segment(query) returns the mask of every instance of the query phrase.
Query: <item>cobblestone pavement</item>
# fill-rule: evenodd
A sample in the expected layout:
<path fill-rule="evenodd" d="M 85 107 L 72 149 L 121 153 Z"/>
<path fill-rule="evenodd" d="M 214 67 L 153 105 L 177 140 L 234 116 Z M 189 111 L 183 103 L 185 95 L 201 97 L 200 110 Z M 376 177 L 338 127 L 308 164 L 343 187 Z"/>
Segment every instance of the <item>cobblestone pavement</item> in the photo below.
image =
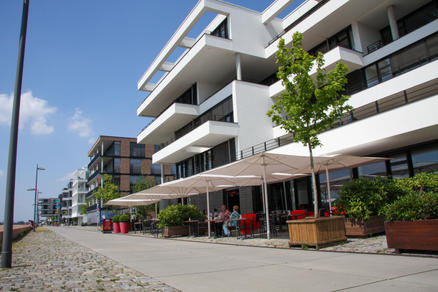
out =
<path fill-rule="evenodd" d="M 21 240 L 13 244 L 13 269 L 0 269 L 0 291 L 163 291 L 168 292 L 177 290 L 151 278 L 115 262 L 102 255 L 96 253 L 87 248 L 70 241 L 45 228 L 39 228 L 35 233 L 31 232 Z"/>

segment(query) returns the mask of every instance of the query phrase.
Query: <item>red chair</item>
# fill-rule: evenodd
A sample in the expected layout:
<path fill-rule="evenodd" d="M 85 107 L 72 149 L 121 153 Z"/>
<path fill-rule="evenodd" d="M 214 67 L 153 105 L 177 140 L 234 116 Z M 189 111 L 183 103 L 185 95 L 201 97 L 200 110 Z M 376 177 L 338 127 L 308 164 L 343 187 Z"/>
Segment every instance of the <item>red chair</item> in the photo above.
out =
<path fill-rule="evenodd" d="M 307 217 L 314 217 L 314 211 L 309 211 L 308 210 L 306 218 Z"/>
<path fill-rule="evenodd" d="M 242 218 L 246 219 L 245 220 L 245 222 L 243 221 L 240 222 L 241 229 L 240 231 L 241 235 L 247 234 L 247 235 L 251 234 L 251 228 L 247 226 L 249 226 L 251 225 L 253 231 L 260 228 L 260 222 L 257 222 L 256 218 L 257 218 L 256 214 L 255 213 L 251 213 L 247 214 L 242 215 Z"/>
<path fill-rule="evenodd" d="M 304 210 L 295 210 L 290 212 L 291 220 L 302 219 L 304 219 L 306 215 L 306 211 Z"/>

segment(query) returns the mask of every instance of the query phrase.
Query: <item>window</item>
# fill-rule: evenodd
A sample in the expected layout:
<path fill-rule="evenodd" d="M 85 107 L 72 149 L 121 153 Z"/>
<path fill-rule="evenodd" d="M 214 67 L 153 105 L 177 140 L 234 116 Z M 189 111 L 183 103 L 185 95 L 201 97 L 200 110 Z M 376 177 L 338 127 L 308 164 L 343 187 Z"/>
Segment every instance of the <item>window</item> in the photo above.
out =
<path fill-rule="evenodd" d="M 232 139 L 220 144 L 209 150 L 189 158 L 176 164 L 176 168 L 177 172 L 176 174 L 177 178 L 187 177 L 210 169 L 216 167 L 232 162 L 236 160 L 235 145 L 235 141 L 236 140 Z"/>
<path fill-rule="evenodd" d="M 329 178 L 330 184 L 331 198 L 332 204 L 339 195 L 338 194 L 343 184 L 352 179 L 352 173 L 350 169 L 340 169 L 342 170 L 329 171 Z M 321 199 L 322 203 L 326 203 L 328 205 L 329 200 L 328 196 L 327 185 L 327 180 L 326 176 L 324 171 L 324 173 L 319 174 L 320 187 L 321 195 Z"/>
<path fill-rule="evenodd" d="M 159 145 L 154 145 L 154 153 L 159 152 L 157 151 L 161 150 L 161 146 Z"/>
<path fill-rule="evenodd" d="M 151 174 L 161 175 L 161 164 L 151 164 Z"/>
<path fill-rule="evenodd" d="M 386 165 L 384 161 L 380 162 L 364 165 L 358 167 L 358 173 L 360 178 L 368 177 L 371 178 L 378 176 L 386 176 Z"/>
<path fill-rule="evenodd" d="M 214 121 L 233 122 L 233 104 L 231 96 L 230 96 L 197 118 L 184 126 L 175 132 L 175 138 L 178 139 L 190 132 L 204 123 L 208 121 Z"/>
<path fill-rule="evenodd" d="M 135 157 L 144 158 L 145 156 L 145 145 L 143 144 L 138 144 L 134 142 L 130 142 L 130 155 L 131 157 Z"/>
<path fill-rule="evenodd" d="M 130 159 L 130 174 L 141 174 L 141 164 L 142 160 L 140 159 Z"/>
<path fill-rule="evenodd" d="M 415 174 L 422 172 L 431 172 L 435 173 L 438 172 L 438 147 L 436 146 L 424 149 L 413 151 L 412 152 L 412 161 L 413 165 L 414 173 Z"/>
<path fill-rule="evenodd" d="M 395 178 L 408 177 L 409 175 L 408 162 L 406 153 L 402 154 L 394 155 L 390 156 L 394 159 L 390 160 L 391 171 L 392 177 Z"/>
<path fill-rule="evenodd" d="M 120 141 L 114 141 L 106 151 L 105 154 L 107 156 L 120 156 Z"/>
<path fill-rule="evenodd" d="M 115 158 L 113 161 L 114 166 L 113 168 L 113 172 L 116 173 L 120 173 L 120 158 Z"/>
<path fill-rule="evenodd" d="M 323 54 L 339 46 L 342 47 L 350 49 L 352 48 L 351 33 L 351 27 L 349 26 L 318 45 L 313 48 L 309 50 L 309 54 L 316 56 L 319 52 L 323 53 Z"/>
<path fill-rule="evenodd" d="M 223 22 L 220 24 L 219 24 L 217 28 L 211 32 L 211 35 L 219 37 L 228 39 L 228 29 L 227 18 L 225 18 Z"/>
<path fill-rule="evenodd" d="M 197 90 L 196 83 L 195 83 L 187 90 L 180 96 L 175 100 L 176 103 L 191 104 L 196 105 L 197 103 Z"/>

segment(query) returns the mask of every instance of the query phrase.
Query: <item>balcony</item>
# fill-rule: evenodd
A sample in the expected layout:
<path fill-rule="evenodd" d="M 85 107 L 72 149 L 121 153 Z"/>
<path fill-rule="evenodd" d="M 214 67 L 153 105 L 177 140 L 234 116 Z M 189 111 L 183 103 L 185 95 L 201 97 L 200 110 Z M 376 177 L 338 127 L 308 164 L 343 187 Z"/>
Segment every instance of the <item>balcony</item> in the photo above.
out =
<path fill-rule="evenodd" d="M 101 158 L 100 154 L 96 154 L 91 160 L 88 165 L 88 169 L 90 169 L 91 166 L 97 161 L 100 156 Z"/>
<path fill-rule="evenodd" d="M 146 127 L 142 131 L 137 138 L 137 143 L 148 144 L 160 144 L 171 139 L 173 137 L 174 129 L 178 128 L 182 125 L 186 124 L 192 120 L 199 115 L 199 107 L 196 105 L 184 104 L 178 103 L 174 103 Z"/>
<path fill-rule="evenodd" d="M 100 171 L 96 171 L 91 174 L 89 176 L 87 180 L 87 183 L 89 183 L 100 174 Z"/>
<path fill-rule="evenodd" d="M 335 67 L 337 63 L 342 62 L 347 65 L 349 70 L 353 71 L 363 67 L 364 61 L 363 63 L 362 53 L 349 49 L 341 47 L 337 47 L 324 54 L 324 58 L 325 62 L 324 68 L 327 70 L 331 70 Z M 274 97 L 281 93 L 284 89 L 281 79 L 275 83 L 271 85 L 269 89 L 270 97 Z M 317 74 L 315 66 L 309 74 L 313 75 Z"/>
<path fill-rule="evenodd" d="M 203 152 L 216 145 L 238 136 L 239 132 L 239 125 L 234 123 L 214 121 L 207 121 L 195 129 L 168 145 L 168 146 L 157 152 L 153 156 L 153 163 L 175 163 L 185 159 L 195 154 Z"/>

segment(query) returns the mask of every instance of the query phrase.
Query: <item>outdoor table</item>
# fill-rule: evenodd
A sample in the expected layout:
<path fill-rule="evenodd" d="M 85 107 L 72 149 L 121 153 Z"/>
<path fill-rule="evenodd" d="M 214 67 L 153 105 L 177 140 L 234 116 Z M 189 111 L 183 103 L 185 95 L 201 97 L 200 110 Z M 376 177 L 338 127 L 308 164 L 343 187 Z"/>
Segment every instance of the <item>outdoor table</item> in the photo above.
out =
<path fill-rule="evenodd" d="M 195 236 L 199 236 L 199 220 L 186 220 L 185 223 L 188 224 L 189 230 L 189 236 Z M 195 229 L 197 229 L 196 235 L 195 234 Z"/>
<path fill-rule="evenodd" d="M 231 219 L 231 221 L 235 221 L 236 223 L 236 229 L 238 233 L 238 236 L 236 237 L 242 237 L 241 233 L 241 226 L 243 222 L 243 236 L 246 240 L 247 236 L 247 230 L 249 227 L 250 231 L 252 237 L 253 235 L 252 225 L 251 222 L 252 220 L 248 218 L 237 218 L 235 219 Z"/>

